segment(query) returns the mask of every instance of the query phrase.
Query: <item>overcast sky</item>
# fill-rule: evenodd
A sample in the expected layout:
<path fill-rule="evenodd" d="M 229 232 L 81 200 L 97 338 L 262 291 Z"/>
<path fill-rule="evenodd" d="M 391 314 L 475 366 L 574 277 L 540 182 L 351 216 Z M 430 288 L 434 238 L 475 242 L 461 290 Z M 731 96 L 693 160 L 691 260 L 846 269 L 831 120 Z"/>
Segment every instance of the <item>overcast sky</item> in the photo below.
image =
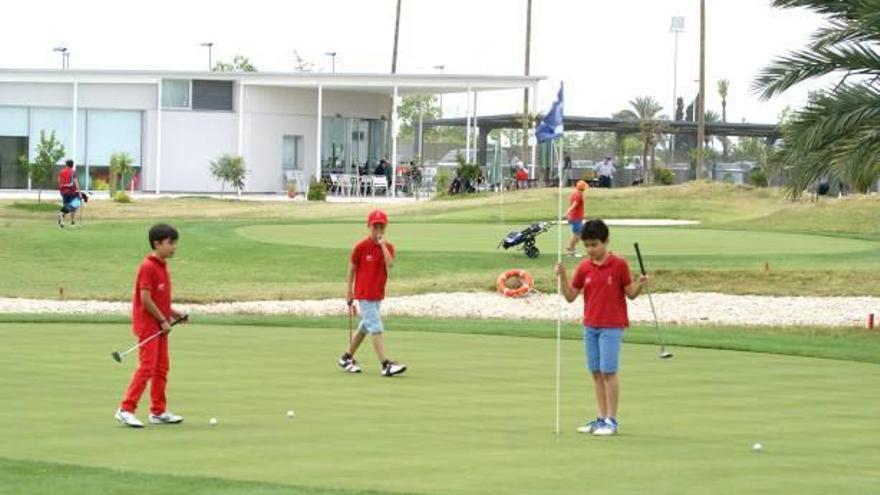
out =
<path fill-rule="evenodd" d="M 56 68 L 61 62 L 51 48 L 63 42 L 71 50 L 71 68 L 162 69 L 204 69 L 207 65 L 207 52 L 198 43 L 212 40 L 216 57 L 227 59 L 238 52 L 247 55 L 260 70 L 285 71 L 294 69 L 294 49 L 316 64 L 316 70 L 330 71 L 329 51 L 337 51 L 337 72 L 390 72 L 395 0 L 266 0 L 198 2 L 182 0 L 124 1 L 82 0 L 43 0 L 39 2 L 13 2 L 3 7 L 5 20 L 0 35 L 0 68 Z M 607 117 L 637 95 L 653 95 L 671 113 L 673 86 L 673 36 L 669 31 L 671 16 L 686 17 L 686 32 L 679 36 L 678 94 L 692 97 L 697 91 L 699 44 L 699 0 L 533 0 L 532 74 L 548 77 L 539 94 L 539 108 L 548 106 L 561 79 L 566 85 L 566 114 Z M 525 0 L 403 0 L 398 73 L 431 73 L 435 65 L 446 65 L 446 73 L 523 74 Z M 707 107 L 720 112 L 720 100 L 715 89 L 717 80 L 726 77 L 731 85 L 728 107 L 729 121 L 774 122 L 785 105 L 800 106 L 812 84 L 767 102 L 759 101 L 749 89 L 757 71 L 775 56 L 802 45 L 823 19 L 808 12 L 772 10 L 768 0 L 707 0 Z M 479 114 L 516 112 L 521 104 L 521 93 L 498 93 L 479 96 Z M 464 113 L 464 98 L 445 97 L 446 114 Z"/>

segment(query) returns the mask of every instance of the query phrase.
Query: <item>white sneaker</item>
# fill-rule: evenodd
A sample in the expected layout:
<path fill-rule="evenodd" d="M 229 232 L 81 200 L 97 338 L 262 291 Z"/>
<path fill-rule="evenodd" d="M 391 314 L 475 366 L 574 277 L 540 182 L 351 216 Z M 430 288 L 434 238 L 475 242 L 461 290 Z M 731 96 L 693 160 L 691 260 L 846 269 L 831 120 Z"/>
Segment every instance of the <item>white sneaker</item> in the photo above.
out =
<path fill-rule="evenodd" d="M 135 428 L 143 428 L 143 423 L 132 413 L 118 409 L 115 415 L 115 419 L 121 423 L 127 426 Z"/>
<path fill-rule="evenodd" d="M 381 370 L 381 375 L 388 377 L 394 376 L 402 373 L 406 371 L 407 367 L 402 364 L 390 361 L 386 361 Z"/>
<path fill-rule="evenodd" d="M 166 411 L 159 415 L 150 414 L 149 420 L 150 424 L 178 424 L 183 422 L 183 417 L 174 414 Z"/>
<path fill-rule="evenodd" d="M 598 418 L 592 421 L 591 421 L 584 425 L 577 428 L 577 433 L 587 434 L 591 434 L 597 430 L 604 422 L 604 419 Z"/>
<path fill-rule="evenodd" d="M 595 429 L 592 433 L 592 435 L 597 436 L 612 436 L 617 434 L 618 430 L 618 425 L 616 420 L 606 418 L 602 424 Z"/>

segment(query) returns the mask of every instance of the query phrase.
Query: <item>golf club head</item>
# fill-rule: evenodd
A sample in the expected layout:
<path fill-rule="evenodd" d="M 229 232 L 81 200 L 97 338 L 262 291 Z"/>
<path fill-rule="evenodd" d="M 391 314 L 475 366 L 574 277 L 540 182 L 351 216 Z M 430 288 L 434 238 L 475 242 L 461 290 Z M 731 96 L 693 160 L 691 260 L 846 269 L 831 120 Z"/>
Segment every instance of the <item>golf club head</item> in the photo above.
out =
<path fill-rule="evenodd" d="M 658 357 L 661 359 L 670 359 L 673 357 L 673 353 L 666 351 L 662 351 L 659 355 Z"/>
<path fill-rule="evenodd" d="M 112 358 L 117 362 L 120 363 L 122 362 L 122 358 L 119 352 L 115 351 L 114 350 L 111 354 Z"/>

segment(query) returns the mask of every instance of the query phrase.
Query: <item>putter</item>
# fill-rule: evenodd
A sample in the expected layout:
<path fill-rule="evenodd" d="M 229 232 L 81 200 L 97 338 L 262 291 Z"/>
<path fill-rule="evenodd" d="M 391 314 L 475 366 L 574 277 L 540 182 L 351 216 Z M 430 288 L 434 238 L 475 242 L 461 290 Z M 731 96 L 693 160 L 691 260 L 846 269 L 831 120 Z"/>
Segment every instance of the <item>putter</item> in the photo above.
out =
<path fill-rule="evenodd" d="M 646 282 L 645 287 L 648 297 L 653 317 L 655 329 L 658 337 L 660 348 L 660 352 L 658 356 L 661 359 L 669 359 L 673 357 L 672 353 L 665 350 L 665 343 L 662 332 L 660 328 L 658 319 L 650 290 L 649 284 Z M 634 243 L 634 247 L 638 258 L 640 269 L 642 275 L 647 275 L 638 243 Z"/>
<path fill-rule="evenodd" d="M 138 349 L 148 342 L 154 339 L 163 333 L 161 331 L 154 334 L 128 349 L 122 352 L 114 351 L 111 354 L 112 357 L 116 362 L 121 363 L 123 357 L 134 351 Z M 184 315 L 177 319 L 172 321 L 170 325 L 172 327 L 180 323 L 188 320 L 189 316 L 188 314 L 184 314 Z"/>

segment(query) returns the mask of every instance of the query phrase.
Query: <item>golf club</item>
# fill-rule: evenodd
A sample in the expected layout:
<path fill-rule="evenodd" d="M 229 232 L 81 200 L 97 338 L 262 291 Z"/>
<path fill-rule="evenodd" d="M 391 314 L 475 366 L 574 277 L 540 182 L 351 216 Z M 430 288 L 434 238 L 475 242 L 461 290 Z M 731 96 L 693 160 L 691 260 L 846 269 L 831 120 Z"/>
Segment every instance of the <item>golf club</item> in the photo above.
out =
<path fill-rule="evenodd" d="M 148 342 L 163 334 L 159 331 L 123 352 L 114 351 L 110 354 L 116 362 L 121 363 L 123 357 L 136 350 Z M 172 327 L 181 322 L 187 321 L 189 317 L 189 314 L 184 314 L 179 318 L 172 321 L 170 325 Z"/>
<path fill-rule="evenodd" d="M 665 343 L 662 332 L 660 328 L 657 315 L 648 283 L 646 283 L 645 286 L 653 316 L 654 324 L 658 337 L 660 348 L 659 359 L 669 359 L 673 357 L 672 353 L 665 350 Z M 647 275 L 638 243 L 634 243 L 635 250 L 638 258 L 640 269 L 642 275 Z"/>

